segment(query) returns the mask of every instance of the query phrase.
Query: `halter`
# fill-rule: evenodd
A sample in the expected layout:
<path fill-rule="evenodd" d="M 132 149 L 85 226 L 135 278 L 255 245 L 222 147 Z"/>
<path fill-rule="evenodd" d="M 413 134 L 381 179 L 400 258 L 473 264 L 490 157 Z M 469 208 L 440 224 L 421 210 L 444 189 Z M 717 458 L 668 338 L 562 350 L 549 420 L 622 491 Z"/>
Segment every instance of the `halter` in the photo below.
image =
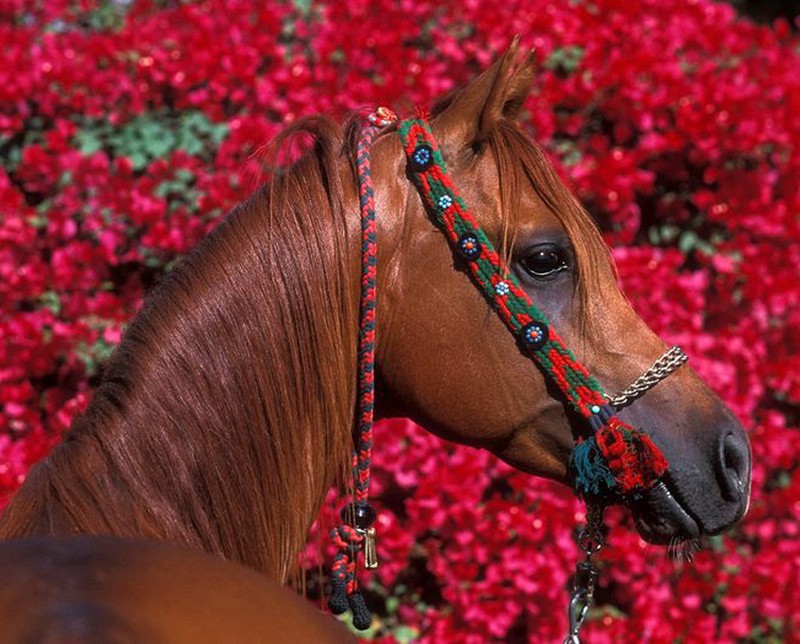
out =
<path fill-rule="evenodd" d="M 398 130 L 407 159 L 408 174 L 419 192 L 427 210 L 446 237 L 460 263 L 520 345 L 550 381 L 557 386 L 565 402 L 585 419 L 568 464 L 576 494 L 591 504 L 591 520 L 578 539 L 588 558 L 577 568 L 570 612 L 570 642 L 577 642 L 577 634 L 590 605 L 597 574 L 590 557 L 602 546 L 602 506 L 638 498 L 657 484 L 669 466 L 666 459 L 647 434 L 619 420 L 615 411 L 628 405 L 682 365 L 688 357 L 676 346 L 659 358 L 647 372 L 617 396 L 609 396 L 563 342 L 542 311 L 537 308 L 475 220 L 448 173 L 447 166 L 428 123 L 423 117 L 401 121 Z M 356 150 L 362 227 L 362 271 L 358 374 L 358 426 L 353 461 L 354 501 L 342 510 L 343 523 L 330 533 L 339 550 L 334 561 L 329 606 L 335 615 L 351 609 L 354 627 L 364 630 L 371 625 L 371 616 L 360 593 L 355 573 L 358 550 L 365 550 L 365 567 L 376 568 L 374 522 L 377 515 L 368 502 L 374 402 L 374 368 L 376 280 L 376 229 L 369 149 L 380 130 L 396 122 L 396 116 L 385 108 L 378 108 L 364 128 Z"/>

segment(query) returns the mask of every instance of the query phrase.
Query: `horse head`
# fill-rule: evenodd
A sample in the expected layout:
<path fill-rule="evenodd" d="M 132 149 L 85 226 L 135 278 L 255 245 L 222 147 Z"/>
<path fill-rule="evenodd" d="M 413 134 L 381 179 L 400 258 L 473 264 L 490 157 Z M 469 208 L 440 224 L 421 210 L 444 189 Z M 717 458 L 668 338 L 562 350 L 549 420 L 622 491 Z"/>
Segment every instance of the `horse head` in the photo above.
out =
<path fill-rule="evenodd" d="M 503 326 L 442 237 L 411 181 L 399 136 L 381 136 L 373 148 L 380 245 L 380 300 L 378 368 L 381 413 L 406 415 L 443 438 L 489 450 L 519 470 L 565 482 L 570 478 L 568 464 L 580 421 Z M 593 222 L 558 177 L 539 148 L 517 124 L 535 72 L 531 55 L 521 56 L 514 45 L 492 68 L 435 107 L 429 122 L 453 178 L 478 221 L 530 297 L 585 366 L 608 391 L 619 391 L 634 380 L 666 349 L 663 341 L 639 318 L 619 288 L 608 251 Z M 629 424 L 644 429 L 670 462 L 662 482 L 632 503 L 640 533 L 650 542 L 661 543 L 720 533 L 742 517 L 748 505 L 751 454 L 747 436 L 731 412 L 690 367 L 684 367 L 618 415 Z"/>

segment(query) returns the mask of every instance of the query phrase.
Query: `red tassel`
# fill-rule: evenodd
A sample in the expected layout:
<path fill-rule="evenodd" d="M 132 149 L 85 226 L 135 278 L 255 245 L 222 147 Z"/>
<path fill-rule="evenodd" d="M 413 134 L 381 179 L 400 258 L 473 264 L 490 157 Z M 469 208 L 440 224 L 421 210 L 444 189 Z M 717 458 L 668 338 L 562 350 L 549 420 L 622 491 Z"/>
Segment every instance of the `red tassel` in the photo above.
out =
<path fill-rule="evenodd" d="M 623 496 L 637 495 L 651 489 L 668 469 L 668 461 L 646 433 L 635 429 L 613 416 L 597 433 L 595 437 L 598 446 L 617 483 L 619 493 Z"/>

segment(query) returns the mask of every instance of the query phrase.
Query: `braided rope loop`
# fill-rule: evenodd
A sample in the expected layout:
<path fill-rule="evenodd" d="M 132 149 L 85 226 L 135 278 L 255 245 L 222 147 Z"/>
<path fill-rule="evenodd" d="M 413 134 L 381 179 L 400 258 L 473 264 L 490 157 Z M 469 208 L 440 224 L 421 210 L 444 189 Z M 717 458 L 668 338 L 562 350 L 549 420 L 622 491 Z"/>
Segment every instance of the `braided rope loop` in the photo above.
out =
<path fill-rule="evenodd" d="M 375 217 L 374 192 L 371 179 L 370 147 L 381 128 L 377 124 L 364 127 L 357 146 L 357 164 L 359 180 L 359 196 L 361 216 L 362 248 L 362 273 L 360 297 L 360 315 L 358 369 L 358 417 L 356 453 L 354 457 L 353 472 L 356 502 L 366 502 L 369 490 L 374 411 L 375 343 L 377 272 L 377 229 Z"/>
<path fill-rule="evenodd" d="M 360 630 L 368 629 L 373 621 L 359 588 L 357 573 L 358 552 L 363 551 L 368 555 L 367 567 L 376 567 L 373 523 L 377 517 L 368 502 L 371 473 L 375 395 L 376 300 L 377 284 L 377 232 L 373 186 L 371 177 L 370 148 L 379 132 L 397 119 L 394 113 L 384 107 L 367 116 L 368 123 L 362 129 L 357 146 L 357 165 L 361 227 L 361 263 L 360 312 L 358 361 L 356 442 L 352 457 L 353 503 L 345 506 L 341 513 L 342 523 L 331 531 L 331 539 L 338 550 L 334 560 L 331 576 L 331 588 L 328 605 L 332 612 L 338 615 L 350 610 L 353 616 L 353 625 Z"/>

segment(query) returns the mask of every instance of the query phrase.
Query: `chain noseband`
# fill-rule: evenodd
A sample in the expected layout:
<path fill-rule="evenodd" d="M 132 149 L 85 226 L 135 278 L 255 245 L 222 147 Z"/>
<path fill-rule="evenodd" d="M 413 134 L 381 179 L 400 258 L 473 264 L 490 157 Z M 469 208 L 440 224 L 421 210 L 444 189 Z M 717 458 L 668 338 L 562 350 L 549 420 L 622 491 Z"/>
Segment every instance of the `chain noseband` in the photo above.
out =
<path fill-rule="evenodd" d="M 628 406 L 688 361 L 688 357 L 680 347 L 673 346 L 661 356 L 635 381 L 621 392 L 614 396 L 605 395 L 612 407 L 618 410 Z"/>
<path fill-rule="evenodd" d="M 570 458 L 570 469 L 576 493 L 587 500 L 587 526 L 578 534 L 578 544 L 587 556 L 576 568 L 570 605 L 570 632 L 565 643 L 578 644 L 578 633 L 591 606 L 598 572 L 590 558 L 603 546 L 602 515 L 605 504 L 638 498 L 657 484 L 668 467 L 667 460 L 647 434 L 622 422 L 615 411 L 628 405 L 680 367 L 689 358 L 676 346 L 660 357 L 640 378 L 616 396 L 609 396 L 570 351 L 506 265 L 483 230 L 477 224 L 449 176 L 446 164 L 428 123 L 420 117 L 400 122 L 398 129 L 407 158 L 408 174 L 417 188 L 430 215 L 448 239 L 454 253 L 519 344 L 560 391 L 566 403 L 586 419 Z M 397 122 L 395 114 L 386 108 L 378 108 L 362 131 L 356 152 L 362 228 L 361 322 L 359 336 L 357 434 L 352 466 L 355 493 L 353 501 L 342 510 L 342 524 L 332 530 L 331 536 L 338 549 L 333 567 L 329 608 L 337 615 L 351 609 L 355 628 L 368 629 L 372 620 L 359 589 L 356 574 L 358 552 L 364 551 L 366 568 L 378 567 L 375 555 L 375 512 L 368 502 L 374 399 L 375 314 L 377 265 L 375 213 L 369 154 L 370 146 L 381 129 Z"/>

